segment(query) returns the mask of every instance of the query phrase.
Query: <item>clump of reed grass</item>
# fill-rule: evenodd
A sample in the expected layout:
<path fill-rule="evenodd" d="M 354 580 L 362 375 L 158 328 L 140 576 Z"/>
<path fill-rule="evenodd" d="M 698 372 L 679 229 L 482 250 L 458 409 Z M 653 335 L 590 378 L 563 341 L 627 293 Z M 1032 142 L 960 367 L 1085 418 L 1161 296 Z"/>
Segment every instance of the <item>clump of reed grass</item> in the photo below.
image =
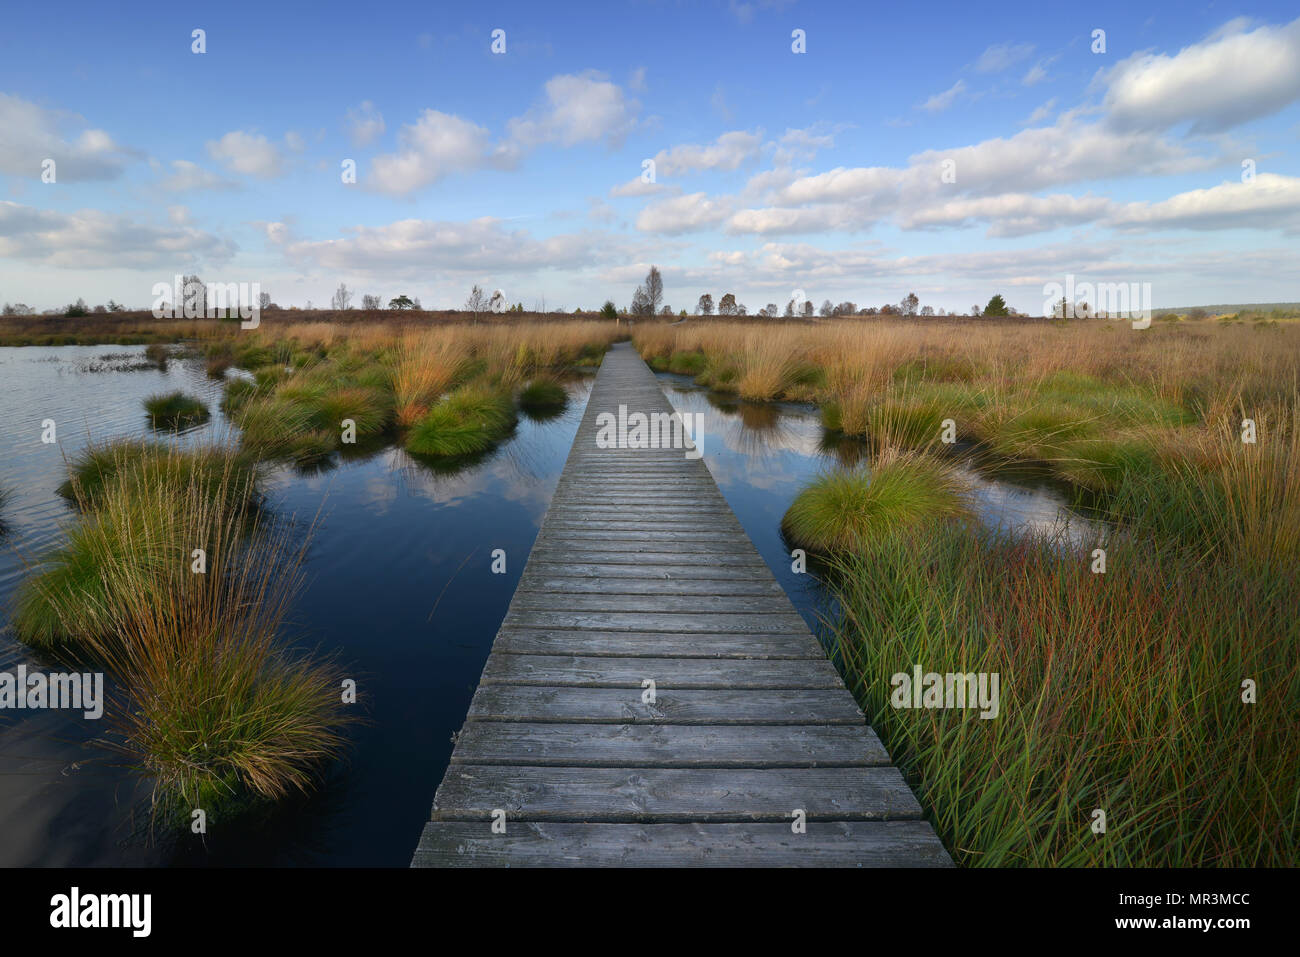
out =
<path fill-rule="evenodd" d="M 768 401 L 783 395 L 793 376 L 795 366 L 789 357 L 751 341 L 745 344 L 734 356 L 738 370 L 735 382 L 735 390 L 741 398 L 751 401 Z"/>
<path fill-rule="evenodd" d="M 1125 468 L 1113 482 L 1106 504 L 1108 512 L 1132 528 L 1160 541 L 1178 544 L 1198 556 L 1229 556 L 1241 566 L 1276 576 L 1300 566 L 1300 392 L 1265 407 L 1256 413 L 1256 442 L 1243 442 L 1239 423 L 1245 417 L 1241 412 L 1201 430 L 1155 435 L 1152 456 L 1158 460 L 1158 468 Z M 1291 580 L 1283 575 L 1278 583 Z"/>
<path fill-rule="evenodd" d="M 99 742 L 126 756 L 153 784 L 155 812 L 187 823 L 189 809 L 202 807 L 212 819 L 310 788 L 325 764 L 341 752 L 350 717 L 341 701 L 338 669 L 330 660 L 292 651 L 283 643 L 283 621 L 301 583 L 301 564 L 308 539 L 285 523 L 273 525 L 248 494 L 244 462 L 237 450 L 227 449 L 219 483 L 176 481 L 187 469 L 178 465 L 158 470 L 152 448 L 100 470 L 101 486 L 63 545 L 47 556 L 24 584 L 15 603 L 14 625 L 22 639 L 74 659 L 91 659 L 113 672 L 116 691 L 105 713 L 109 730 Z M 204 566 L 195 567 L 195 548 L 204 550 Z M 178 460 L 192 454 L 173 448 L 166 453 Z M 216 447 L 207 453 L 214 461 L 224 453 Z"/>
<path fill-rule="evenodd" d="M 234 482 L 214 494 L 193 487 L 179 495 L 159 484 L 116 482 L 94 518 L 101 529 L 113 529 L 99 557 L 99 580 L 114 600 L 97 605 L 97 615 L 79 629 L 91 653 L 110 668 L 122 686 L 106 741 L 152 780 L 160 809 L 204 807 L 212 818 L 251 799 L 276 800 L 291 792 L 308 790 L 323 764 L 338 755 L 343 745 L 342 728 L 349 720 L 341 701 L 338 670 L 327 660 L 290 652 L 282 642 L 283 621 L 302 582 L 301 565 L 307 541 L 286 524 L 272 525 L 264 514 L 254 512 Z M 114 538 L 130 538 L 134 560 L 117 563 Z M 206 569 L 194 574 L 189 552 L 198 542 L 206 553 Z"/>
<path fill-rule="evenodd" d="M 205 371 L 210 378 L 217 379 L 223 379 L 226 373 L 234 364 L 232 355 L 226 353 L 218 353 L 207 357 L 205 364 Z"/>
<path fill-rule="evenodd" d="M 240 368 L 250 371 L 276 363 L 282 365 L 286 364 L 287 356 L 278 357 L 272 349 L 259 343 L 246 343 L 233 352 L 233 364 Z"/>
<path fill-rule="evenodd" d="M 401 342 L 392 369 L 392 383 L 396 423 L 400 426 L 410 426 L 426 415 L 435 402 L 459 380 L 470 359 L 469 350 L 460 338 L 431 334 L 406 336 Z"/>
<path fill-rule="evenodd" d="M 390 397 L 381 389 L 362 386 L 341 385 L 324 394 L 312 404 L 311 424 L 324 431 L 340 432 L 344 420 L 351 420 L 358 436 L 371 436 L 380 434 L 387 429 L 393 418 L 393 410 Z"/>
<path fill-rule="evenodd" d="M 227 382 L 220 406 L 221 411 L 230 417 L 239 411 L 247 401 L 257 395 L 258 388 L 255 382 L 245 379 L 233 378 Z"/>
<path fill-rule="evenodd" d="M 172 430 L 200 424 L 208 419 L 210 414 L 208 408 L 200 399 L 187 395 L 180 391 L 175 391 L 170 393 L 151 395 L 143 401 L 152 427 L 161 430 Z"/>
<path fill-rule="evenodd" d="M 822 555 L 861 549 L 872 539 L 894 529 L 961 518 L 969 516 L 968 489 L 944 463 L 928 455 L 887 450 L 872 461 L 868 469 L 842 470 L 823 474 L 798 493 L 782 520 L 782 529 L 791 543 Z"/>
<path fill-rule="evenodd" d="M 233 455 L 221 444 L 201 445 L 183 449 L 162 443 L 129 439 L 119 439 L 102 443 L 92 443 L 75 455 L 68 463 L 68 478 L 56 489 L 59 495 L 85 510 L 98 508 L 111 485 L 118 483 L 158 485 L 177 492 L 194 486 L 211 495 L 230 497 L 237 488 L 243 499 L 252 499 L 257 493 L 258 475 L 255 463 L 247 456 Z"/>
<path fill-rule="evenodd" d="M 1061 442 L 1050 465 L 1056 474 L 1078 488 L 1095 493 L 1114 493 L 1130 477 L 1150 473 L 1161 467 L 1159 455 L 1150 438 L 1138 433 L 1114 433 L 1104 436 L 1090 436 Z"/>
<path fill-rule="evenodd" d="M 492 388 L 477 386 L 463 386 L 434 407 L 407 433 L 406 450 L 419 455 L 438 456 L 461 456 L 482 452 L 509 433 L 515 421 L 513 404 L 508 393 Z"/>
<path fill-rule="evenodd" d="M 1300 729 L 1287 702 L 1300 701 L 1300 632 L 1294 619 L 1295 569 L 1253 574 L 1232 555 L 1214 560 L 1137 535 L 1109 542 L 1106 573 L 1092 574 L 1090 554 L 1043 538 L 1013 538 L 974 526 L 940 524 L 893 530 L 831 557 L 838 613 L 827 622 L 838 666 L 896 762 L 904 771 L 957 863 L 978 866 L 1289 866 L 1300 850 L 1293 782 L 1300 776 Z M 907 710 L 891 705 L 892 676 L 919 665 L 927 672 L 1000 675 L 998 717 L 985 720 L 974 710 Z M 1269 703 L 1243 704 L 1242 683 L 1246 677 L 1272 689 Z M 1105 809 L 1108 829 L 1102 838 L 1089 828 L 1096 808 Z"/>
<path fill-rule="evenodd" d="M 556 379 L 545 376 L 534 377 L 519 393 L 519 407 L 527 414 L 534 417 L 551 417 L 563 411 L 568 402 L 568 394 L 561 383 Z"/>
<path fill-rule="evenodd" d="M 31 646 L 78 652 L 89 639 L 108 632 L 120 616 L 123 583 L 134 581 L 142 588 L 150 582 L 163 582 L 187 569 L 189 550 L 182 547 L 186 537 L 174 523 L 175 509 L 161 507 L 160 500 L 203 499 L 211 511 L 244 514 L 257 507 L 259 474 L 250 459 L 218 444 L 187 449 L 152 443 L 120 441 L 88 447 L 70 465 L 70 477 L 59 490 L 78 505 L 83 517 L 70 528 L 63 543 L 39 561 L 16 591 L 12 621 L 17 637 Z"/>
<path fill-rule="evenodd" d="M 243 402 L 238 409 L 232 412 L 231 419 L 241 429 L 241 444 L 253 454 L 271 457 L 283 454 L 299 436 L 311 430 L 312 411 L 306 404 L 287 398 L 266 394 Z"/>

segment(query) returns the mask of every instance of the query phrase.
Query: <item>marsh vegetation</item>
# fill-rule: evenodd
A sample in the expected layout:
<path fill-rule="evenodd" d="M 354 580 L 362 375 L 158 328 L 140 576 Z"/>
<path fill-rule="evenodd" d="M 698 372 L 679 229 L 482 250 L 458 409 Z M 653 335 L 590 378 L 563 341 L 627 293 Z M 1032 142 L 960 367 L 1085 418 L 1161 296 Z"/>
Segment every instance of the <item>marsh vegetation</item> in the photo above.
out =
<path fill-rule="evenodd" d="M 1277 864 L 1295 860 L 1297 823 L 1291 784 L 1300 772 L 1297 560 L 1300 556 L 1300 440 L 1296 424 L 1300 329 L 1291 324 L 1161 323 L 1142 333 L 1110 323 L 943 323 L 850 320 L 831 323 L 638 323 L 635 345 L 654 367 L 700 382 L 710 406 L 741 424 L 746 440 L 779 442 L 783 407 L 814 408 L 828 468 L 782 504 L 784 545 L 814 552 L 829 592 L 824 633 L 838 665 L 958 861 L 969 864 Z M 251 333 L 222 322 L 195 326 L 177 350 L 219 375 L 220 398 L 186 387 L 238 429 L 215 441 L 180 443 L 165 429 L 143 438 L 98 439 L 71 458 L 60 494 L 76 508 L 62 540 L 34 562 L 8 609 L 15 633 L 44 655 L 105 662 L 119 684 L 118 722 L 103 739 L 152 782 L 168 821 L 197 798 L 227 815 L 313 788 L 339 761 L 357 712 L 340 705 L 337 659 L 296 646 L 285 615 L 300 587 L 308 531 L 267 501 L 266 475 L 345 459 L 360 447 L 406 450 L 432 474 L 450 474 L 565 407 L 571 376 L 595 367 L 619 328 L 595 322 L 413 328 L 397 324 L 270 323 Z M 1093 538 L 1011 533 L 978 521 L 968 472 L 1016 469 L 1042 476 L 1064 491 Z M 890 677 L 921 662 L 929 671 L 1000 672 L 1004 699 L 996 721 L 961 712 L 895 710 L 890 703 Z M 1093 810 L 1105 808 L 1110 826 L 1104 840 L 1088 830 Z M 207 541 L 205 573 L 192 572 L 194 541 Z M 1242 703 L 1244 680 L 1259 688 L 1258 704 Z M 1094 572 L 1094 548 L 1105 548 L 1105 572 Z"/>
<path fill-rule="evenodd" d="M 199 443 L 178 444 L 169 434 L 203 422 L 209 415 L 205 402 L 179 391 L 150 395 L 144 402 L 155 437 L 95 440 L 70 458 L 60 493 L 77 511 L 60 544 L 34 559 L 10 603 L 10 621 L 17 638 L 51 659 L 108 668 L 118 693 L 110 729 L 98 738 L 152 783 L 154 816 L 168 825 L 188 825 L 188 809 L 202 807 L 210 819 L 240 815 L 314 788 L 345 749 L 348 727 L 360 712 L 344 700 L 341 669 L 332 656 L 293 647 L 286 619 L 302 584 L 302 562 L 313 530 L 269 508 L 263 488 L 268 468 L 304 466 L 373 439 L 442 460 L 484 452 L 513 429 L 517 405 L 563 407 L 551 389 L 579 362 L 597 362 L 611 336 L 605 327 L 576 324 L 522 336 L 485 329 L 436 334 L 384 327 L 342 331 L 329 325 L 286 326 L 255 335 L 228 333 L 190 342 L 185 349 L 224 376 L 221 411 L 239 430 Z"/>
<path fill-rule="evenodd" d="M 1300 628 L 1293 610 L 1300 605 L 1300 326 L 1171 323 L 1138 333 L 1119 323 L 940 325 L 911 322 L 764 327 L 720 324 L 638 328 L 634 341 L 647 361 L 749 402 L 783 399 L 816 403 L 830 440 L 858 443 L 857 463 L 817 477 L 793 501 L 782 523 L 788 543 L 821 553 L 835 600 L 824 627 L 840 669 L 895 759 L 906 771 L 955 860 L 969 865 L 1281 866 L 1296 860 L 1299 829 L 1293 783 L 1300 775 Z M 1071 491 L 1073 506 L 1111 531 L 1088 543 L 994 530 L 969 520 L 969 497 L 953 470 L 962 463 L 1036 471 Z M 1001 674 L 1004 701 L 996 721 L 963 711 L 910 711 L 890 706 L 891 676 L 918 664 L 937 672 Z M 1108 816 L 1105 837 L 1089 829 L 1097 808 Z"/>

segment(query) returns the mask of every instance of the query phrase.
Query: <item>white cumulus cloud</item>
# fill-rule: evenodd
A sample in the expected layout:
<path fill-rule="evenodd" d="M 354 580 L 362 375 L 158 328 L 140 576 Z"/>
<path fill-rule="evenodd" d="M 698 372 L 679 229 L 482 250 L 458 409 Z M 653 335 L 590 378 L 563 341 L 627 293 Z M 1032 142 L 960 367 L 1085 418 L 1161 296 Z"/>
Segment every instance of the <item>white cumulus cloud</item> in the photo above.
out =
<path fill-rule="evenodd" d="M 1104 104 L 1111 124 L 1124 129 L 1163 129 L 1190 120 L 1193 133 L 1214 133 L 1278 111 L 1300 97 L 1300 18 L 1284 26 L 1262 26 L 1246 32 L 1244 22 L 1234 21 L 1206 41 L 1186 47 L 1173 56 L 1146 52 L 1130 56 L 1104 75 L 1107 91 Z"/>

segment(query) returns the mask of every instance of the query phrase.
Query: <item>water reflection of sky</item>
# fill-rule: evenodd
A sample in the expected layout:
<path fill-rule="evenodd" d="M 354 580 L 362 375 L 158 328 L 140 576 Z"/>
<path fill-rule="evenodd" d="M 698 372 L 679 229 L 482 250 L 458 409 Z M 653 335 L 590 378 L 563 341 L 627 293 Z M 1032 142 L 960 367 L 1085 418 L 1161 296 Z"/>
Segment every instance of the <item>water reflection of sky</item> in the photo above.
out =
<path fill-rule="evenodd" d="M 145 794 L 129 772 L 86 743 L 100 727 L 58 712 L 0 714 L 0 865 L 246 864 L 407 865 L 482 668 L 550 499 L 590 392 L 587 382 L 570 383 L 571 402 L 565 414 L 544 424 L 521 419 L 511 439 L 461 470 L 434 469 L 392 446 L 354 453 L 321 469 L 273 469 L 265 486 L 274 515 L 316 528 L 305 570 L 307 584 L 293 609 L 289 640 L 334 655 L 357 681 L 368 722 L 354 730 L 350 754 L 313 798 L 291 804 L 270 820 L 209 831 L 207 847 L 148 842 L 142 829 Z M 89 441 L 149 433 L 141 403 L 148 394 L 178 389 L 204 397 L 214 418 L 180 440 L 201 442 L 228 430 L 216 408 L 222 391 L 197 362 L 171 362 L 166 371 L 138 367 L 141 348 L 116 346 L 0 349 L 0 422 L 0 481 L 16 493 L 6 512 L 10 527 L 0 542 L 0 625 L 7 625 L 8 603 L 25 572 L 22 557 L 35 558 L 60 541 L 74 514 L 54 492 L 64 476 L 64 463 Z M 36 660 L 6 629 L 0 633 L 0 669 Z M 58 421 L 59 446 L 39 444 L 40 421 L 48 417 Z M 498 547 L 507 553 L 506 574 L 491 573 L 491 552 Z M 126 360 L 99 358 L 108 353 L 126 354 Z"/>
<path fill-rule="evenodd" d="M 659 381 L 677 412 L 703 414 L 703 457 L 720 488 L 767 563 L 810 625 L 817 621 L 818 607 L 826 598 L 811 576 L 793 573 L 789 551 L 780 534 L 779 523 L 797 493 L 818 474 L 840 467 L 857 465 L 862 459 L 862 446 L 855 440 L 827 441 L 817 410 L 810 405 L 783 403 L 753 404 L 713 393 L 678 375 L 658 374 Z M 1092 542 L 1098 533 L 1092 525 L 1068 509 L 1065 494 L 1042 479 L 1009 479 L 991 475 L 959 461 L 958 472 L 969 484 L 977 516 L 984 524 L 1011 532 L 1060 536 L 1066 541 Z"/>

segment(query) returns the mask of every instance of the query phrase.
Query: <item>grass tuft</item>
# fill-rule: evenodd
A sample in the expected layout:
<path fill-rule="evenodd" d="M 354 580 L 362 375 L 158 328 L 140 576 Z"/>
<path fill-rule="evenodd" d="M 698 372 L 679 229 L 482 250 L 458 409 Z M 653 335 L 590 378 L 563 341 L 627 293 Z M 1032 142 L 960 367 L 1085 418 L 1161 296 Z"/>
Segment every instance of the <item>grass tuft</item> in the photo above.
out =
<path fill-rule="evenodd" d="M 887 452 L 878 457 L 868 469 L 831 472 L 816 479 L 796 496 L 781 523 L 789 542 L 819 554 L 860 551 L 871 540 L 891 530 L 968 516 L 967 488 L 942 462 L 924 454 Z"/>
<path fill-rule="evenodd" d="M 533 415 L 550 415 L 557 414 L 564 409 L 568 401 L 568 395 L 565 389 L 557 380 L 547 377 L 537 377 L 532 380 L 520 391 L 519 400 L 520 408 L 526 413 Z"/>
<path fill-rule="evenodd" d="M 439 456 L 454 456 L 469 455 L 484 451 L 507 434 L 515 422 L 513 404 L 508 393 L 484 387 L 467 386 L 457 390 L 435 406 L 410 430 L 406 442 L 407 450 L 418 455 Z"/>
<path fill-rule="evenodd" d="M 201 400 L 187 395 L 180 391 L 170 393 L 153 395 L 144 400 L 144 406 L 149 417 L 151 426 L 157 430 L 172 430 L 190 427 L 207 421 L 210 413 L 207 407 Z"/>

